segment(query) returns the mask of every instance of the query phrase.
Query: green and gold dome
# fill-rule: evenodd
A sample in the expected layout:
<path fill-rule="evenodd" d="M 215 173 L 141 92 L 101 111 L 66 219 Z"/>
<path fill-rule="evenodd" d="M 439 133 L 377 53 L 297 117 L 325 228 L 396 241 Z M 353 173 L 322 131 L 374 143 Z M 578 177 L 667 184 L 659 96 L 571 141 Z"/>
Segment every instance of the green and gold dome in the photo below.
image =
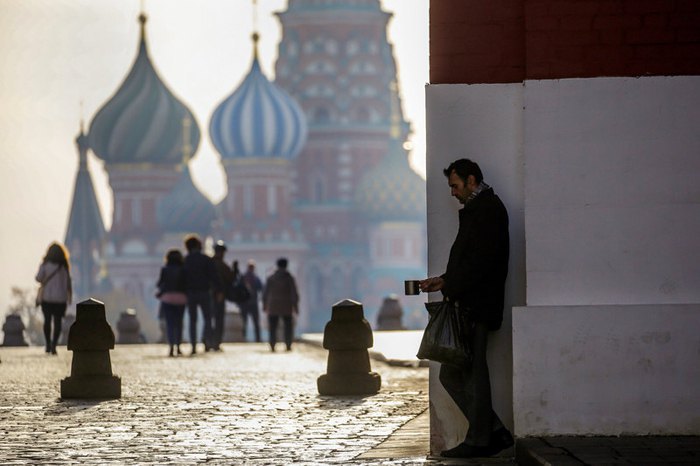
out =
<path fill-rule="evenodd" d="M 371 221 L 417 221 L 424 222 L 426 218 L 426 187 L 425 180 L 412 170 L 409 164 L 407 152 L 398 138 L 392 138 L 388 153 L 377 166 L 362 177 L 356 190 L 355 201 L 358 210 L 370 217 Z"/>

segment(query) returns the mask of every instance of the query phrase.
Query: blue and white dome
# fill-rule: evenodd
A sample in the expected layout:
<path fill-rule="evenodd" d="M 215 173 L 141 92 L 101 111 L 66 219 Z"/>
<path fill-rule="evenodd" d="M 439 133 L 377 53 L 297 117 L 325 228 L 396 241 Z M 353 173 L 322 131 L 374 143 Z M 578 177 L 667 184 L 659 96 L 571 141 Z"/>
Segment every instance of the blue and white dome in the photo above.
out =
<path fill-rule="evenodd" d="M 195 152 L 200 140 L 200 132 L 197 124 L 183 125 L 183 120 L 195 121 L 194 116 L 188 108 L 174 96 L 162 81 L 155 70 L 148 54 L 145 38 L 145 27 L 146 17 L 142 14 L 139 18 L 141 25 L 141 36 L 138 55 L 127 77 L 114 95 L 98 112 L 91 122 L 89 133 L 89 144 L 98 157 L 108 163 L 136 163 L 177 164 L 183 162 L 183 130 L 189 130 L 188 139 Z"/>
<path fill-rule="evenodd" d="M 217 107 L 211 119 L 209 131 L 214 146 L 224 159 L 250 158 L 255 157 L 294 158 L 301 150 L 306 140 L 307 128 L 305 116 L 300 106 L 290 95 L 267 79 L 261 71 L 256 52 L 250 71 L 239 87 Z"/>

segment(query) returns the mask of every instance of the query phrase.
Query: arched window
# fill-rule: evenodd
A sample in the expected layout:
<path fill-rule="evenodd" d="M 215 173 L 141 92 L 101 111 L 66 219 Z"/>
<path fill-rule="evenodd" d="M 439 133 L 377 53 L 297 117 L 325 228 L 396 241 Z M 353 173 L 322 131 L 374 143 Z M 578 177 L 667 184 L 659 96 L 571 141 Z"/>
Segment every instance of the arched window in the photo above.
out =
<path fill-rule="evenodd" d="M 245 185 L 243 193 L 243 207 L 244 215 L 249 217 L 252 216 L 253 212 L 254 201 L 253 196 L 253 190 L 251 185 Z"/>
<path fill-rule="evenodd" d="M 267 186 L 267 202 L 268 214 L 273 216 L 277 214 L 277 190 L 275 186 Z"/>
<path fill-rule="evenodd" d="M 318 203 L 323 203 L 326 199 L 326 188 L 325 181 L 320 174 L 316 174 L 315 176 L 311 177 L 311 198 L 313 202 Z"/>
<path fill-rule="evenodd" d="M 323 303 L 323 296 L 324 282 L 323 277 L 317 267 L 312 267 L 309 271 L 308 275 L 309 279 L 308 289 L 311 302 L 319 303 Z"/>
<path fill-rule="evenodd" d="M 362 107 L 357 110 L 356 115 L 356 121 L 363 123 L 368 123 L 370 120 L 370 113 L 368 109 L 364 107 Z"/>
<path fill-rule="evenodd" d="M 319 107 L 314 110 L 314 114 L 313 118 L 314 122 L 319 123 L 328 123 L 330 120 L 330 115 L 328 109 L 324 107 Z"/>

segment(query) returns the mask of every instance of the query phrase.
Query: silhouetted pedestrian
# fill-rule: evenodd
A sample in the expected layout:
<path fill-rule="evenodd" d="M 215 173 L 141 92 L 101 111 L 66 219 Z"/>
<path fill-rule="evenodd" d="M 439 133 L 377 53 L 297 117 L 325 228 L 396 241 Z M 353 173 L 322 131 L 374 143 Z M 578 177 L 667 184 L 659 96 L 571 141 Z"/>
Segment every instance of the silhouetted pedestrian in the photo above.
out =
<path fill-rule="evenodd" d="M 226 302 L 223 294 L 218 298 L 215 296 L 213 300 L 213 311 L 212 349 L 216 351 L 221 351 L 221 343 L 223 338 Z M 234 279 L 234 273 L 230 267 L 224 262 L 224 258 L 227 248 L 223 241 L 217 241 L 214 250 L 214 265 L 220 281 L 224 289 L 228 286 L 232 286 Z"/>
<path fill-rule="evenodd" d="M 276 261 L 278 269 L 267 279 L 263 293 L 263 310 L 268 314 L 269 334 L 269 341 L 271 349 L 274 353 L 277 337 L 277 329 L 279 318 L 282 317 L 284 324 L 284 337 L 287 351 L 291 351 L 293 332 L 293 318 L 294 314 L 298 314 L 298 303 L 299 297 L 294 277 L 287 271 L 288 261 L 286 258 L 281 258 Z"/>
<path fill-rule="evenodd" d="M 255 263 L 251 258 L 248 263 L 246 272 L 242 275 L 241 279 L 250 293 L 250 297 L 240 305 L 241 314 L 243 322 L 243 338 L 246 339 L 247 329 L 247 321 L 249 316 L 253 324 L 256 342 L 261 342 L 259 318 L 259 304 L 258 306 L 259 295 L 263 288 L 263 284 L 255 272 Z"/>
<path fill-rule="evenodd" d="M 182 337 L 184 313 L 187 300 L 185 281 L 184 259 L 179 249 L 170 249 L 165 256 L 165 264 L 161 269 L 159 279 L 157 284 L 158 288 L 157 296 L 161 303 L 161 313 L 164 317 L 166 322 L 166 328 L 169 347 L 169 356 L 173 357 L 176 351 L 177 355 L 182 355 L 180 347 Z"/>
<path fill-rule="evenodd" d="M 44 325 L 43 329 L 46 343 L 45 349 L 46 353 L 57 354 L 56 347 L 61 333 L 62 321 L 66 311 L 67 305 L 71 303 L 72 297 L 72 286 L 69 261 L 69 253 L 66 247 L 58 242 L 54 242 L 48 248 L 35 278 L 40 284 L 40 289 L 35 303 L 41 307 L 44 318 Z M 51 327 L 53 322 L 53 333 Z"/>
<path fill-rule="evenodd" d="M 197 308 L 201 309 L 204 322 L 202 338 L 206 351 L 210 350 L 212 343 L 211 306 L 213 294 L 215 300 L 223 299 L 223 288 L 215 269 L 214 262 L 212 258 L 202 253 L 202 243 L 197 235 L 189 235 L 185 240 L 185 246 L 188 252 L 184 262 L 185 276 L 185 283 L 187 298 L 187 305 L 189 317 L 189 326 L 190 340 L 192 344 L 192 354 L 196 354 L 196 348 L 197 338 L 196 334 Z"/>

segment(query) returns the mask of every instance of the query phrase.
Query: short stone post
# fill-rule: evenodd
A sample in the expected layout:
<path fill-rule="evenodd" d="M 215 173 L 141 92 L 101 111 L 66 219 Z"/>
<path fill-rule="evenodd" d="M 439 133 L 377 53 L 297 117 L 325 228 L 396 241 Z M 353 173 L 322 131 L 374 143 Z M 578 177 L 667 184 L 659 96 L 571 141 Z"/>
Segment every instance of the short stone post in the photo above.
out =
<path fill-rule="evenodd" d="M 20 316 L 16 314 L 10 314 L 6 316 L 6 320 L 2 328 L 4 333 L 3 346 L 11 347 L 28 346 L 28 344 L 24 338 L 24 334 L 25 326 Z"/>
<path fill-rule="evenodd" d="M 362 395 L 375 394 L 379 391 L 381 384 L 381 376 L 371 370 L 368 349 L 373 346 L 373 337 L 371 328 L 368 322 L 364 317 L 362 304 L 352 300 L 345 300 L 335 304 L 332 309 L 331 320 L 326 324 L 324 332 L 323 347 L 329 351 L 327 367 L 327 373 L 317 379 L 318 392 L 322 395 Z"/>
<path fill-rule="evenodd" d="M 405 329 L 402 323 L 403 310 L 398 298 L 396 295 L 392 294 L 385 298 L 384 299 L 377 316 L 377 330 L 403 330 Z"/>
<path fill-rule="evenodd" d="M 120 314 L 120 317 L 117 323 L 118 339 L 117 344 L 135 344 L 142 343 L 140 332 L 140 325 L 135 310 L 130 308 Z"/>
<path fill-rule="evenodd" d="M 119 377 L 113 375 L 111 365 L 109 350 L 114 348 L 115 342 L 114 334 L 106 319 L 104 303 L 93 299 L 89 299 L 77 304 L 76 322 L 70 327 L 67 349 L 74 352 L 70 376 L 61 381 L 61 398 L 102 399 L 108 399 L 121 398 L 121 381 Z"/>

